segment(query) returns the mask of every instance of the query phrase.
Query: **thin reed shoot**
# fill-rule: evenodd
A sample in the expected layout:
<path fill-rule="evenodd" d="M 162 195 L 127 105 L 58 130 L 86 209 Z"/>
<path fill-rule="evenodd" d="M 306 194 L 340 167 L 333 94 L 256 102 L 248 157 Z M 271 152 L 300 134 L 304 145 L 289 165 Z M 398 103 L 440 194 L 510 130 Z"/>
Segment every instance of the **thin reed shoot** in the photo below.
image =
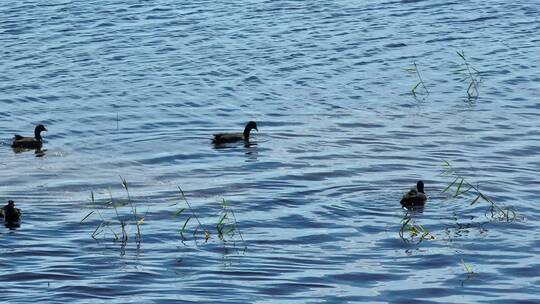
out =
<path fill-rule="evenodd" d="M 203 235 L 205 243 L 209 241 L 214 233 L 221 242 L 225 243 L 232 242 L 236 248 L 237 235 L 243 246 L 245 251 L 247 247 L 242 234 L 239 228 L 236 216 L 234 211 L 226 200 L 222 199 L 220 203 L 220 209 L 215 227 L 215 232 L 206 227 L 208 225 L 203 224 L 198 214 L 187 199 L 183 190 L 178 185 L 182 200 L 187 205 L 176 212 L 177 216 L 185 215 L 185 218 L 180 226 L 179 232 L 182 243 L 187 240 L 186 233 L 190 227 L 190 223 L 195 222 L 195 227 L 191 229 L 193 238 L 196 240 L 198 235 Z"/>
<path fill-rule="evenodd" d="M 463 50 L 461 51 L 456 51 L 457 55 L 461 58 L 462 61 L 461 68 L 457 71 L 465 75 L 464 76 L 463 81 L 469 82 L 466 93 L 469 101 L 475 100 L 479 97 L 479 93 L 478 88 L 481 81 L 480 72 L 469 63 L 467 59 Z"/>
<path fill-rule="evenodd" d="M 114 199 L 111 191 L 109 189 L 109 198 L 104 201 L 97 201 L 93 191 L 91 191 L 91 206 L 95 209 L 88 213 L 81 219 L 80 223 L 83 223 L 93 216 L 98 218 L 99 223 L 93 231 L 91 237 L 95 239 L 101 235 L 106 239 L 108 235 L 112 235 L 112 240 L 121 242 L 123 245 L 127 244 L 129 237 L 129 229 L 131 225 L 137 227 L 134 236 L 137 244 L 140 244 L 141 238 L 141 232 L 140 225 L 143 224 L 146 214 L 141 218 L 137 213 L 137 208 L 131 197 L 127 181 L 120 175 L 121 183 L 127 195 L 127 200 Z M 126 210 L 125 206 L 131 207 Z"/>
<path fill-rule="evenodd" d="M 466 177 L 461 174 L 447 161 L 443 159 L 443 176 L 447 176 L 452 178 L 452 181 L 443 189 L 441 193 L 449 193 L 452 198 L 457 198 L 467 193 L 472 193 L 474 198 L 470 203 L 470 206 L 482 201 L 488 203 L 488 207 L 485 213 L 486 217 L 503 221 L 513 221 L 523 219 L 523 217 L 516 212 L 513 207 L 501 206 L 493 201 L 487 194 L 481 191 L 478 184 L 474 184 L 468 181 Z"/>
<path fill-rule="evenodd" d="M 461 262 L 465 270 L 469 276 L 471 276 L 475 274 L 471 265 L 465 263 L 463 259 L 461 259 Z"/>
<path fill-rule="evenodd" d="M 184 233 L 189 222 L 193 217 L 197 221 L 197 225 L 193 232 L 193 236 L 195 239 L 197 234 L 200 230 L 204 234 L 204 238 L 207 243 L 210 238 L 210 232 L 202 223 L 199 218 L 197 214 L 187 199 L 184 192 L 179 185 L 177 186 L 180 192 L 182 198 L 188 207 L 190 214 L 186 219 L 182 225 L 179 232 L 181 237 L 182 241 L 186 240 Z M 175 215 L 179 216 L 186 211 L 186 208 L 181 208 Z"/>
<path fill-rule="evenodd" d="M 411 92 L 414 97 L 414 98 L 418 98 L 417 94 L 421 94 L 418 91 L 419 87 L 420 88 L 424 89 L 422 93 L 426 94 L 426 96 L 424 96 L 424 100 L 430 93 L 421 75 L 420 71 L 416 62 L 413 62 L 413 67 L 404 69 L 406 71 L 410 73 L 415 73 L 417 77 L 418 81 L 415 86 L 411 89 Z"/>

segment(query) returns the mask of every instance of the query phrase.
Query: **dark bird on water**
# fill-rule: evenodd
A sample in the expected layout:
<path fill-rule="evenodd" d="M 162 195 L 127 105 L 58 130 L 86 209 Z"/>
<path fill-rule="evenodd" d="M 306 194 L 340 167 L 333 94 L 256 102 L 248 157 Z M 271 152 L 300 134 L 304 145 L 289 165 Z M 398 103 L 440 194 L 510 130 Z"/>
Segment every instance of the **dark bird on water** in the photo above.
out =
<path fill-rule="evenodd" d="M 428 198 L 424 192 L 424 185 L 423 181 L 419 180 L 417 183 L 416 187 L 411 188 L 406 194 L 404 194 L 400 202 L 401 206 L 407 208 L 423 206 Z"/>
<path fill-rule="evenodd" d="M 34 133 L 34 137 L 24 137 L 20 135 L 15 135 L 11 146 L 12 148 L 33 149 L 40 149 L 42 146 L 42 141 L 41 132 L 44 131 L 49 131 L 41 124 L 40 124 L 36 126 Z"/>
<path fill-rule="evenodd" d="M 9 200 L 7 205 L 6 205 L 0 209 L 0 217 L 3 217 L 6 224 L 18 224 L 20 220 L 21 213 L 20 209 L 16 208 L 15 209 L 14 201 L 10 200 Z"/>
<path fill-rule="evenodd" d="M 215 144 L 219 144 L 235 142 L 240 141 L 249 142 L 250 134 L 251 130 L 254 129 L 258 131 L 257 125 L 255 121 L 251 121 L 249 122 L 248 122 L 243 132 L 244 133 L 222 133 L 214 134 L 214 137 L 212 141 Z"/>

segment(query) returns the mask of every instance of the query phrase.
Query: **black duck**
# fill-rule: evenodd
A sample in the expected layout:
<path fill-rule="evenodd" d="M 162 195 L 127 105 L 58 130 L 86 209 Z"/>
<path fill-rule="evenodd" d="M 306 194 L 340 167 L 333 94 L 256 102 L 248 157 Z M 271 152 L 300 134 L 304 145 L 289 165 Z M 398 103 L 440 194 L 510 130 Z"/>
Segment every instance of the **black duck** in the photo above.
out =
<path fill-rule="evenodd" d="M 16 208 L 15 209 L 14 202 L 15 201 L 9 200 L 7 205 L 6 205 L 0 209 L 0 217 L 3 217 L 6 224 L 18 224 L 20 220 L 21 213 L 20 209 Z"/>
<path fill-rule="evenodd" d="M 12 148 L 29 149 L 40 149 L 42 146 L 42 141 L 41 132 L 43 131 L 47 131 L 47 129 L 41 124 L 40 124 L 36 126 L 34 133 L 34 137 L 24 137 L 20 135 L 15 135 L 11 146 Z"/>
<path fill-rule="evenodd" d="M 250 134 L 251 130 L 254 129 L 258 131 L 257 125 L 255 121 L 251 121 L 249 122 L 248 122 L 245 128 L 243 133 L 222 133 L 214 134 L 214 137 L 212 141 L 215 144 L 219 144 L 235 142 L 240 141 L 249 142 Z"/>
<path fill-rule="evenodd" d="M 411 188 L 401 199 L 400 204 L 404 207 L 408 208 L 413 207 L 423 206 L 428 198 L 424 192 L 424 185 L 423 181 L 419 180 L 417 183 L 416 187 Z"/>

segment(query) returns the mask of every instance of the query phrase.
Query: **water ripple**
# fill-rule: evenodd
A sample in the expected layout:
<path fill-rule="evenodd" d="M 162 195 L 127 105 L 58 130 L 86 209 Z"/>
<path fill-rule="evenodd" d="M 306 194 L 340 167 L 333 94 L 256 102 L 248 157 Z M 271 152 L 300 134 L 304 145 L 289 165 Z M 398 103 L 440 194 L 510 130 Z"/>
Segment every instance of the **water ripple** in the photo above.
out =
<path fill-rule="evenodd" d="M 0 11 L 3 74 L 0 78 L 0 191 L 3 202 L 12 198 L 23 211 L 22 228 L 0 230 L 2 299 L 11 303 L 70 301 L 81 303 L 101 301 L 172 303 L 317 302 L 430 303 L 538 303 L 538 237 L 529 232 L 538 229 L 538 178 L 540 135 L 536 118 L 540 115 L 537 97 L 538 69 L 538 8 L 523 1 L 436 1 L 311 2 L 269 1 L 218 3 L 212 1 L 136 3 L 119 0 L 105 4 L 99 1 L 9 2 Z M 102 220 L 95 214 L 80 222 L 94 207 L 111 199 L 119 204 L 128 198 L 118 176 L 127 178 L 131 199 L 145 215 L 140 246 L 131 238 L 126 246 L 101 235 L 95 240 L 90 237 Z M 223 197 L 234 210 L 248 249 L 237 240 L 223 243 L 215 234 L 206 242 L 193 240 L 193 226 L 182 243 L 178 235 L 187 213 L 175 214 L 185 206 L 176 187 L 180 184 L 200 220 L 210 229 L 215 229 Z M 452 179 L 441 175 L 441 161 L 447 161 L 499 204 L 513 207 L 525 220 L 511 223 L 487 219 L 485 201 L 470 206 L 474 193 L 455 198 L 449 193 L 440 193 Z M 398 200 L 419 179 L 424 179 L 429 199 L 422 213 L 414 214 L 412 222 L 426 228 L 436 239 L 405 243 L 398 235 L 405 213 Z M 260 125 L 252 146 L 232 145 L 219 150 L 210 143 L 213 132 L 241 131 L 249 119 Z M 37 123 L 45 123 L 44 154 L 16 153 L 9 147 L 13 133 L 30 134 Z M 468 99 L 463 62 L 455 52 L 463 50 L 469 63 L 481 76 L 478 99 Z M 418 83 L 418 75 L 410 70 L 415 62 L 431 94 L 413 97 L 410 90 Z M 114 210 L 106 210 L 101 215 L 114 220 Z M 464 263 L 473 268 L 474 276 L 467 273 Z M 118 217 L 129 218 L 128 207 Z"/>

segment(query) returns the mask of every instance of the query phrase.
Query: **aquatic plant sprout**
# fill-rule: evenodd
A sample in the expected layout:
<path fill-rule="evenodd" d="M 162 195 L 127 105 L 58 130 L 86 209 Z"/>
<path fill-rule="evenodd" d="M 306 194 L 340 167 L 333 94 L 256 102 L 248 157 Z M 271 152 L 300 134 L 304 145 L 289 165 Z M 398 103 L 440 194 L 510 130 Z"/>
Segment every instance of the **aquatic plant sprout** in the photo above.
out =
<path fill-rule="evenodd" d="M 515 211 L 513 207 L 500 206 L 496 203 L 486 194 L 479 189 L 479 185 L 475 185 L 467 180 L 464 176 L 457 172 L 457 170 L 447 161 L 443 159 L 443 171 L 441 175 L 451 177 L 453 180 L 440 193 L 451 193 L 452 198 L 456 198 L 466 193 L 470 192 L 474 193 L 475 198 L 470 203 L 471 206 L 481 201 L 487 202 L 489 205 L 485 213 L 486 217 L 507 221 L 521 220 L 525 219 Z"/>
<path fill-rule="evenodd" d="M 466 93 L 467 91 L 468 100 L 471 101 L 478 98 L 479 94 L 478 87 L 481 80 L 480 73 L 476 68 L 472 67 L 466 59 L 464 51 L 460 51 L 462 52 L 456 51 L 457 55 L 461 58 L 463 62 L 462 64 L 462 68 L 457 71 L 465 74 L 463 81 L 467 81 L 469 83 Z"/>
<path fill-rule="evenodd" d="M 106 233 L 109 232 L 113 235 L 113 241 L 120 241 L 124 247 L 129 239 L 128 227 L 133 224 L 136 228 L 135 238 L 138 246 L 140 245 L 141 239 L 141 231 L 140 227 L 144 222 L 148 209 L 147 210 L 144 216 L 140 217 L 137 213 L 137 208 L 131 197 L 127 181 L 121 176 L 120 177 L 122 186 L 126 192 L 128 200 L 114 199 L 112 193 L 109 188 L 109 199 L 104 202 L 98 202 L 96 199 L 93 191 L 91 191 L 91 204 L 95 209 L 91 211 L 82 218 L 80 222 L 81 224 L 93 215 L 97 215 L 100 221 L 90 236 L 94 239 L 101 235 L 106 238 Z M 114 211 L 114 215 L 109 218 L 104 214 L 111 209 Z M 129 206 L 128 212 L 119 209 L 125 206 Z"/>
<path fill-rule="evenodd" d="M 454 72 L 462 75 L 461 82 L 467 82 L 468 86 L 466 91 L 467 95 L 467 100 L 470 102 L 477 99 L 479 96 L 479 92 L 478 88 L 481 81 L 481 72 L 471 65 L 467 59 L 463 50 L 459 51 L 456 51 L 457 55 L 461 58 L 461 63 L 456 63 L 457 67 Z M 403 68 L 403 70 L 409 73 L 414 73 L 417 78 L 417 83 L 412 87 L 411 92 L 414 98 L 417 99 L 420 94 L 425 94 L 422 100 L 424 100 L 430 94 L 430 90 L 428 89 L 424 80 L 421 74 L 418 66 L 416 62 L 414 62 L 412 67 Z M 418 91 L 420 87 L 423 91 Z"/>
<path fill-rule="evenodd" d="M 463 259 L 461 259 L 461 262 L 465 270 L 469 276 L 472 276 L 476 273 L 473 270 L 472 266 L 468 264 L 465 263 Z"/>
<path fill-rule="evenodd" d="M 149 210 L 148 207 L 143 217 L 137 211 L 137 207 L 131 197 L 127 180 L 120 176 L 122 186 L 126 192 L 127 200 L 114 199 L 109 189 L 109 199 L 103 202 L 97 202 L 93 190 L 90 197 L 91 205 L 94 209 L 87 213 L 80 221 L 81 224 L 93 216 L 97 216 L 99 222 L 91 234 L 92 239 L 97 239 L 100 235 L 107 239 L 107 235 L 112 235 L 112 240 L 121 242 L 124 247 L 129 241 L 129 226 L 136 226 L 135 238 L 138 246 L 142 241 L 140 225 L 144 224 Z M 247 245 L 239 228 L 236 216 L 234 211 L 226 200 L 222 199 L 220 203 L 220 209 L 215 227 L 215 234 L 222 243 L 232 242 L 236 248 L 237 236 L 246 251 Z M 182 199 L 186 206 L 175 212 L 175 216 L 187 216 L 180 226 L 179 231 L 180 237 L 183 243 L 187 238 L 186 233 L 189 229 L 190 223 L 195 222 L 196 226 L 191 230 L 195 241 L 200 233 L 203 235 L 205 243 L 209 241 L 213 232 L 204 225 L 196 211 L 187 199 L 183 190 L 178 186 Z"/>
<path fill-rule="evenodd" d="M 218 236 L 222 241 L 226 242 L 225 236 L 228 236 L 231 240 L 235 240 L 235 236 L 237 233 L 244 247 L 244 252 L 247 247 L 241 232 L 238 225 L 234 211 L 229 205 L 225 199 L 222 199 L 221 206 L 221 210 L 220 212 L 221 216 L 216 226 L 217 232 L 218 232 Z"/>
<path fill-rule="evenodd" d="M 229 240 L 233 242 L 236 246 L 236 234 L 239 237 L 245 252 L 247 246 L 240 230 L 238 224 L 234 211 L 225 199 L 222 199 L 220 203 L 220 210 L 215 228 L 218 239 L 225 243 Z M 185 235 L 188 225 L 193 218 L 196 220 L 196 226 L 192 234 L 196 241 L 197 234 L 202 231 L 205 243 L 211 238 L 212 233 L 201 221 L 195 210 L 187 199 L 183 190 L 178 186 L 182 198 L 188 208 L 182 208 L 174 214 L 179 216 L 189 211 L 190 213 L 186 218 L 182 224 L 179 231 L 180 237 L 183 243 L 187 239 Z"/>
<path fill-rule="evenodd" d="M 140 231 L 140 223 L 144 222 L 144 218 L 138 219 L 136 206 L 134 205 L 131 199 L 127 182 L 121 175 L 120 177 L 123 187 L 126 191 L 127 195 L 129 204 L 132 210 L 132 214 L 137 228 L 137 237 L 139 241 L 141 236 Z M 112 196 L 111 199 L 112 201 Z"/>
<path fill-rule="evenodd" d="M 407 212 L 401 220 L 401 227 L 399 233 L 400 238 L 405 242 L 408 243 L 420 244 L 424 240 L 433 240 L 436 238 L 428 230 L 423 227 L 425 226 L 415 224 L 413 217 L 411 213 Z"/>
<path fill-rule="evenodd" d="M 179 232 L 182 240 L 183 241 L 186 239 L 184 235 L 187 225 L 193 216 L 195 218 L 197 222 L 197 226 L 195 230 L 193 232 L 193 237 L 196 237 L 196 235 L 199 230 L 203 231 L 205 240 L 206 243 L 210 238 L 210 233 L 201 222 L 195 211 L 191 206 L 184 193 L 180 186 L 177 186 L 181 194 L 182 198 L 188 207 L 191 214 L 187 218 L 183 224 Z M 186 209 L 187 208 L 183 208 L 177 212 L 176 213 L 177 216 L 181 215 Z"/>
<path fill-rule="evenodd" d="M 417 65 L 416 62 L 413 62 L 413 67 L 408 68 L 404 68 L 405 71 L 411 73 L 415 73 L 418 79 L 418 81 L 415 86 L 411 89 L 411 93 L 413 94 L 414 98 L 417 98 L 417 90 L 419 87 L 423 88 L 425 94 L 427 95 L 423 98 L 426 98 L 430 93 L 430 92 L 426 86 L 424 81 L 421 75 Z"/>

